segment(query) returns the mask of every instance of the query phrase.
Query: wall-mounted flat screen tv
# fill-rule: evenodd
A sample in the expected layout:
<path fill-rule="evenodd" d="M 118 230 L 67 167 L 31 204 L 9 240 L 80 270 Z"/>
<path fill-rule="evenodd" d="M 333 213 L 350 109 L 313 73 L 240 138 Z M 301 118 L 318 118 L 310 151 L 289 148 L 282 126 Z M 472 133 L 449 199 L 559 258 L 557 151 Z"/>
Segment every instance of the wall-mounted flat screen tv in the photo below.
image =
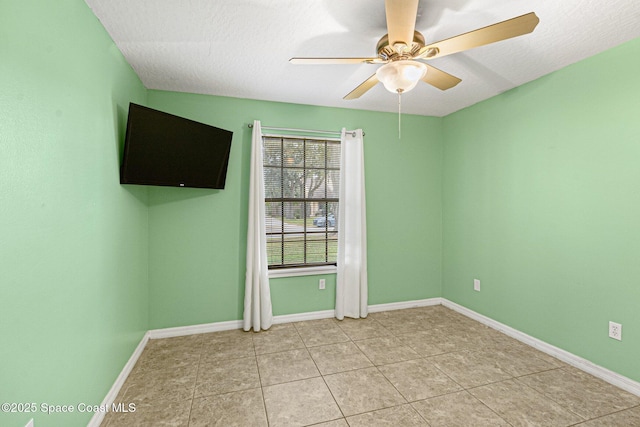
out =
<path fill-rule="evenodd" d="M 124 152 L 121 170 L 120 183 L 145 185 L 224 189 L 228 165 L 232 136 L 232 132 L 132 103 L 129 109 Z"/>

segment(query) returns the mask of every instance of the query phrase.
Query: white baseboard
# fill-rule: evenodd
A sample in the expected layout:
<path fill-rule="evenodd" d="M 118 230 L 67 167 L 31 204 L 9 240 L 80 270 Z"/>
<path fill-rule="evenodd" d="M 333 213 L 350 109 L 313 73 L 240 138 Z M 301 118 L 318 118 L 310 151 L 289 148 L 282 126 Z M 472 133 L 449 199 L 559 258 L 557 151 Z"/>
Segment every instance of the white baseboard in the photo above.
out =
<path fill-rule="evenodd" d="M 150 339 L 157 339 L 191 335 L 195 334 L 215 332 L 238 329 L 243 329 L 243 320 L 235 320 L 233 321 L 227 321 L 193 325 L 178 327 L 167 328 L 151 330 L 148 333 Z M 279 324 L 334 317 L 334 310 L 326 310 L 322 311 L 273 316 L 273 324 Z"/>
<path fill-rule="evenodd" d="M 149 339 L 149 333 L 147 332 L 143 337 L 124 367 L 101 404 L 101 407 L 111 408 L 111 406 L 121 389 L 143 351 Z M 103 420 L 107 412 L 99 411 L 93 414 L 93 416 L 87 425 L 87 427 L 99 427 Z"/>
<path fill-rule="evenodd" d="M 327 318 L 331 318 L 335 317 L 335 310 L 324 310 L 321 311 L 283 315 L 274 316 L 273 320 L 273 324 L 279 324 L 297 322 L 310 320 L 314 320 Z"/>
<path fill-rule="evenodd" d="M 190 335 L 204 333 L 216 332 L 228 330 L 239 329 L 243 327 L 243 320 L 235 320 L 233 321 L 227 321 L 202 324 L 178 327 L 167 328 L 150 330 L 148 333 L 150 339 L 156 339 L 167 338 Z"/>
<path fill-rule="evenodd" d="M 594 376 L 633 394 L 640 396 L 640 383 L 591 362 L 585 359 L 538 339 L 467 308 L 443 298 L 442 305 L 470 318 L 486 325 L 539 350 Z"/>
<path fill-rule="evenodd" d="M 367 307 L 370 313 L 395 310 L 429 306 L 442 305 L 442 298 L 437 297 L 427 299 L 399 302 L 371 305 Z"/>
<path fill-rule="evenodd" d="M 368 312 L 371 313 L 394 310 L 430 306 L 439 305 L 443 302 L 441 297 L 428 299 L 407 301 L 372 305 L 368 305 Z M 273 324 L 278 324 L 311 320 L 335 317 L 335 310 L 324 310 L 321 311 L 274 316 Z"/>

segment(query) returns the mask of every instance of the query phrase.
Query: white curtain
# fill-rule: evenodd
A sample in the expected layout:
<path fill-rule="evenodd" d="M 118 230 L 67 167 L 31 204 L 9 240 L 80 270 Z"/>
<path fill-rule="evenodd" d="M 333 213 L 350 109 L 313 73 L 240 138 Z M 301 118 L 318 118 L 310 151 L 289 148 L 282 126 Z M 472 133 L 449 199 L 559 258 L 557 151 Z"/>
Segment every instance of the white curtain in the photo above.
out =
<path fill-rule="evenodd" d="M 363 136 L 361 129 L 347 132 L 343 128 L 341 139 L 341 165 L 339 203 L 336 302 L 335 312 L 336 318 L 341 320 L 345 317 L 358 318 L 367 316 L 368 310 L 366 223 Z"/>
<path fill-rule="evenodd" d="M 261 122 L 256 120 L 253 125 L 249 199 L 249 213 L 247 243 L 246 272 L 245 282 L 244 319 L 243 329 L 248 332 L 252 327 L 255 332 L 270 328 L 273 319 L 268 274 L 266 247 L 264 187 Z"/>

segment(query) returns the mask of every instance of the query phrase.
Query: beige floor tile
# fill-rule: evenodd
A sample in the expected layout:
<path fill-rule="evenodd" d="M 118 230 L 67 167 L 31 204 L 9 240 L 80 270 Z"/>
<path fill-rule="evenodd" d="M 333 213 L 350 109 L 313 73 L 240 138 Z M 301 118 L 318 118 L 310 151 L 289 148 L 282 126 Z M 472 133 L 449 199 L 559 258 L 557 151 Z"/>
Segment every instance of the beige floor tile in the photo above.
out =
<path fill-rule="evenodd" d="M 536 351 L 527 349 L 512 347 L 504 347 L 500 348 L 496 348 L 484 351 L 480 351 L 475 354 L 488 362 L 486 363 L 493 363 L 506 372 L 515 377 L 546 371 L 557 369 L 556 365 L 548 362 L 538 357 Z"/>
<path fill-rule="evenodd" d="M 235 330 L 230 330 L 208 333 L 201 334 L 202 345 L 205 345 L 222 342 L 228 343 L 251 342 L 255 333 L 251 331 L 245 331 L 241 329 L 233 329 Z"/>
<path fill-rule="evenodd" d="M 195 398 L 211 395 L 220 394 L 260 387 L 260 379 L 258 373 L 257 363 L 255 357 L 248 357 L 246 358 L 213 360 L 201 363 L 199 367 L 198 372 L 194 396 Z"/>
<path fill-rule="evenodd" d="M 262 393 L 260 389 L 253 389 L 224 394 L 199 398 L 194 399 L 189 423 L 189 427 L 211 426 L 224 427 L 263 427 L 268 425 L 265 410 Z"/>
<path fill-rule="evenodd" d="M 480 328 L 475 325 L 453 324 L 447 324 L 436 327 L 433 332 L 437 336 L 438 342 L 438 347 L 444 351 L 448 352 L 468 350 L 474 351 L 485 350 L 494 346 L 495 342 L 492 337 L 492 333 L 484 328 Z"/>
<path fill-rule="evenodd" d="M 173 352 L 182 354 L 195 353 L 199 353 L 203 342 L 203 334 L 195 334 L 191 335 L 158 339 L 150 339 L 144 350 L 155 355 L 160 355 Z"/>
<path fill-rule="evenodd" d="M 640 404 L 640 397 L 631 394 L 595 377 L 574 368 L 565 368 L 536 374 L 520 378 L 521 382 L 535 389 L 564 407 L 588 419 L 597 417 L 632 407 Z"/>
<path fill-rule="evenodd" d="M 465 388 L 469 388 L 507 379 L 513 376 L 490 361 L 477 355 L 476 353 L 467 351 L 461 351 L 429 357 L 428 360 L 456 382 Z"/>
<path fill-rule="evenodd" d="M 460 386 L 434 366 L 432 363 L 425 359 L 417 359 L 403 362 L 381 366 L 378 368 L 382 373 L 403 396 L 409 402 L 458 391 L 462 389 Z"/>
<path fill-rule="evenodd" d="M 515 351 L 515 353 L 524 352 L 529 353 L 551 365 L 558 368 L 565 368 L 571 366 L 564 362 L 533 347 L 523 343 L 519 341 L 502 334 L 499 334 L 506 337 L 503 342 L 496 347 L 500 350 Z"/>
<path fill-rule="evenodd" d="M 149 350 L 145 350 L 137 362 L 132 373 L 133 374 L 144 372 L 161 372 L 174 370 L 192 366 L 198 366 L 200 359 L 200 352 L 196 353 L 180 353 Z"/>
<path fill-rule="evenodd" d="M 389 321 L 428 322 L 431 324 L 439 317 L 438 312 L 434 311 L 434 306 L 429 307 L 418 307 L 398 310 L 394 310 L 378 313 L 374 313 L 374 315 L 379 317 L 380 319 Z M 378 317 L 375 318 L 378 320 Z"/>
<path fill-rule="evenodd" d="M 379 319 L 375 318 L 393 335 L 397 335 L 416 332 L 417 331 L 422 331 L 431 329 L 431 325 L 426 321 L 418 319 L 406 318 L 401 318 Z"/>
<path fill-rule="evenodd" d="M 317 346 L 350 341 L 349 337 L 339 328 L 334 321 L 326 326 L 318 327 L 297 327 L 300 335 L 305 345 L 309 347 Z"/>
<path fill-rule="evenodd" d="M 151 381 L 144 383 L 135 383 L 128 386 L 125 391 L 122 398 L 123 401 L 139 404 L 147 403 L 160 400 L 167 401 L 171 401 L 188 400 L 192 398 L 195 385 L 195 377 L 194 380 L 188 383 L 181 382 L 177 383 L 155 381 Z"/>
<path fill-rule="evenodd" d="M 383 375 L 379 372 L 377 368 L 367 368 L 358 370 L 334 374 L 326 376 L 324 378 L 341 410 L 345 416 L 349 416 L 374 410 L 381 409 L 405 403 L 407 402 Z"/>
<path fill-rule="evenodd" d="M 264 387 L 264 398 L 270 427 L 289 426 L 298 426 L 309 425 L 339 419 L 343 417 L 330 392 L 322 378 L 314 378 Z"/>
<path fill-rule="evenodd" d="M 192 335 L 188 336 L 164 339 L 150 340 L 135 365 L 129 378 L 146 375 L 148 377 L 166 377 L 170 376 L 177 377 L 184 375 L 188 372 L 192 373 L 193 369 L 199 365 L 201 349 L 201 341 L 198 335 Z"/>
<path fill-rule="evenodd" d="M 266 354 L 257 356 L 258 366 L 262 386 L 270 385 L 321 376 L 317 368 L 307 349 L 297 349 L 283 352 Z"/>
<path fill-rule="evenodd" d="M 401 343 L 397 338 L 389 336 L 369 339 L 355 342 L 356 344 L 363 353 L 376 365 L 381 365 L 419 358 L 421 356 L 408 346 Z"/>
<path fill-rule="evenodd" d="M 387 329 L 383 327 L 381 323 L 372 318 L 368 317 L 367 318 L 359 319 L 344 318 L 343 320 L 338 322 L 338 325 L 347 336 L 352 340 L 359 340 L 384 336 L 387 336 L 391 334 Z"/>
<path fill-rule="evenodd" d="M 390 310 L 392 311 L 388 311 L 369 313 L 367 318 L 375 319 L 377 321 L 381 323 L 396 319 L 397 319 L 397 316 L 393 316 L 399 311 L 397 310 Z"/>
<path fill-rule="evenodd" d="M 165 359 L 155 358 L 152 361 L 148 360 L 137 363 L 127 380 L 141 382 L 153 380 L 171 381 L 172 380 L 178 381 L 188 377 L 196 376 L 201 356 L 195 355 L 188 355 L 181 359 L 171 356 Z"/>
<path fill-rule="evenodd" d="M 579 427 L 640 427 L 640 406 L 636 406 L 636 407 L 598 418 L 576 425 Z"/>
<path fill-rule="evenodd" d="M 325 375 L 373 366 L 373 365 L 354 343 L 350 342 L 346 342 L 316 347 L 309 348 L 309 352 L 321 373 Z"/>
<path fill-rule="evenodd" d="M 284 325 L 275 325 L 267 331 L 262 331 L 254 335 L 253 339 L 255 351 L 257 355 L 278 352 L 295 349 L 304 348 L 305 346 L 296 328 L 291 324 Z"/>
<path fill-rule="evenodd" d="M 515 380 L 507 380 L 491 384 L 469 390 L 470 393 L 515 427 L 522 426 L 532 427 L 539 426 L 543 427 L 562 426 L 569 426 L 585 420 L 529 387 Z"/>
<path fill-rule="evenodd" d="M 417 309 L 405 309 L 374 313 L 369 314 L 369 316 L 380 323 L 394 335 L 431 329 L 433 326 L 432 320 L 434 316 L 427 314 L 429 310 Z"/>
<path fill-rule="evenodd" d="M 411 404 L 429 423 L 433 427 L 509 427 L 509 424 L 481 402 L 465 391 L 463 391 L 415 402 Z"/>
<path fill-rule="evenodd" d="M 421 356 L 430 356 L 444 353 L 446 352 L 437 345 L 439 340 L 438 335 L 434 334 L 433 331 L 417 331 L 411 333 L 398 335 L 397 339 L 402 343 L 409 346 Z"/>
<path fill-rule="evenodd" d="M 436 310 L 437 306 L 428 306 L 424 307 L 416 307 L 399 310 L 398 312 L 402 313 L 402 314 L 412 318 L 429 319 L 429 320 L 433 319 L 436 314 L 437 314 Z"/>
<path fill-rule="evenodd" d="M 419 427 L 429 427 L 429 425 L 409 404 L 379 410 L 349 417 L 347 419 L 350 427 L 382 427 L 386 426 Z"/>
<path fill-rule="evenodd" d="M 300 329 L 313 328 L 323 328 L 337 326 L 338 320 L 332 317 L 317 319 L 297 322 L 293 322 L 293 326 L 300 330 Z"/>
<path fill-rule="evenodd" d="M 191 406 L 191 400 L 182 400 L 184 401 L 154 402 L 147 404 L 139 404 L 135 406 L 135 411 L 126 413 L 122 412 L 118 413 L 112 412 L 108 414 L 104 421 L 108 422 L 108 424 L 102 424 L 112 427 L 149 426 L 160 426 L 187 427 L 189 424 L 189 417 Z"/>
<path fill-rule="evenodd" d="M 226 339 L 217 339 L 209 338 L 203 343 L 202 350 L 202 359 L 211 360 L 217 360 L 238 358 L 255 356 L 253 341 L 251 338 L 244 338 L 241 336 L 234 335 L 229 337 Z"/>
<path fill-rule="evenodd" d="M 192 398 L 196 381 L 197 369 L 197 365 L 193 366 L 189 366 L 161 371 L 148 370 L 134 372 L 126 381 L 119 396 L 122 396 L 122 401 L 129 403 L 130 402 L 138 404 L 148 403 L 159 400 L 170 401 L 186 400 Z"/>

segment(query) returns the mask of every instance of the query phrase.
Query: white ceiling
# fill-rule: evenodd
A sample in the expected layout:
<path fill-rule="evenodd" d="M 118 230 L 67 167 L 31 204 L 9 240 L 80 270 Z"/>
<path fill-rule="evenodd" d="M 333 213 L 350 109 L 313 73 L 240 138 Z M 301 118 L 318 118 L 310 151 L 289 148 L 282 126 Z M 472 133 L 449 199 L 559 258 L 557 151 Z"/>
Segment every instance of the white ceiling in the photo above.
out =
<path fill-rule="evenodd" d="M 378 65 L 292 65 L 287 61 L 292 57 L 348 57 L 375 56 L 376 43 L 386 32 L 384 0 L 86 0 L 147 88 L 153 89 L 326 106 L 393 112 L 397 111 L 397 96 L 389 92 L 380 84 L 357 100 L 347 101 L 341 98 L 374 73 Z M 423 83 L 402 97 L 402 112 L 430 116 L 444 116 L 632 39 L 640 37 L 640 0 L 548 0 L 526 1 L 500 0 L 421 0 L 416 27 L 425 37 L 427 44 L 533 11 L 540 17 L 540 23 L 531 34 L 433 60 L 430 64 L 462 79 L 461 83 L 446 92 Z"/>

